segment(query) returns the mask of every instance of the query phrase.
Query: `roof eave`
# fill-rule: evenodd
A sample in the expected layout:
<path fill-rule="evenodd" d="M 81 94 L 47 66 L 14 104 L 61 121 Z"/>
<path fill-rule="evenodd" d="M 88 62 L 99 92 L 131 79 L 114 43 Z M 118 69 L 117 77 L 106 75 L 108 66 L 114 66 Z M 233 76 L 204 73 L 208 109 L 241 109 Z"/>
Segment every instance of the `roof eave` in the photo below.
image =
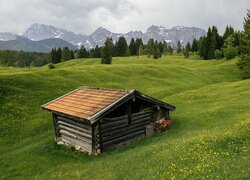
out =
<path fill-rule="evenodd" d="M 147 101 L 149 101 L 158 105 L 166 108 L 172 111 L 174 111 L 176 108 L 176 106 L 172 105 L 167 103 L 154 98 L 141 93 L 139 91 L 135 91 L 135 96 L 137 96 L 139 98 L 143 99 Z"/>
<path fill-rule="evenodd" d="M 91 123 L 92 124 L 96 122 L 97 121 L 99 120 L 97 119 L 108 111 L 113 107 L 119 103 L 120 102 L 124 100 L 128 97 L 131 96 L 131 98 L 132 98 L 135 91 L 136 90 L 130 90 L 129 93 L 123 96 L 109 105 L 107 106 L 103 109 L 92 116 L 91 116 L 88 118 L 87 118 Z"/>

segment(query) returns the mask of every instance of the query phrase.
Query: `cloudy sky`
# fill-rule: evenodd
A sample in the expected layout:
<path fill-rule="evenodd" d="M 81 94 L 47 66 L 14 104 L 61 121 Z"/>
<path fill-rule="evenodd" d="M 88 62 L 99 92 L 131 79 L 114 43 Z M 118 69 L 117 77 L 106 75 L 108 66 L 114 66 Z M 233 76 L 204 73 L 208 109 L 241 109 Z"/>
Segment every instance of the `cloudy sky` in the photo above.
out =
<path fill-rule="evenodd" d="M 132 30 L 140 30 L 145 32 L 148 27 L 152 25 L 161 25 L 166 27 L 170 27 L 179 25 L 200 27 L 206 29 L 212 25 L 216 25 L 222 33 L 227 23 L 238 29 L 242 29 L 243 18 L 246 14 L 247 8 L 250 8 L 250 0 L 0 0 L 0 20 L 1 24 L 0 28 L 0 32 L 10 32 L 19 34 L 25 31 L 32 23 L 40 23 L 52 25 L 70 30 L 78 33 L 89 34 L 95 30 L 98 27 L 102 26 L 114 32 L 126 32 Z"/>

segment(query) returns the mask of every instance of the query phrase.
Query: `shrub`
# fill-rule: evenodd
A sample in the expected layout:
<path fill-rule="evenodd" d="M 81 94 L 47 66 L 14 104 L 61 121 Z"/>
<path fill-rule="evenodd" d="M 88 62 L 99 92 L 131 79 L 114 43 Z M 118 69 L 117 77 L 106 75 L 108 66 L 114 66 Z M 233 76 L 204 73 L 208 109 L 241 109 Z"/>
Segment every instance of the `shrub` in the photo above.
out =
<path fill-rule="evenodd" d="M 30 65 L 30 67 L 35 67 L 35 62 L 33 60 Z"/>
<path fill-rule="evenodd" d="M 233 59 L 237 54 L 237 49 L 230 45 L 228 47 L 223 49 L 223 53 L 227 60 Z"/>
<path fill-rule="evenodd" d="M 48 68 L 50 69 L 54 69 L 55 68 L 54 64 L 50 63 L 49 65 L 48 63 Z"/>
<path fill-rule="evenodd" d="M 214 55 L 217 60 L 222 58 L 222 51 L 218 49 L 216 49 L 214 53 Z"/>

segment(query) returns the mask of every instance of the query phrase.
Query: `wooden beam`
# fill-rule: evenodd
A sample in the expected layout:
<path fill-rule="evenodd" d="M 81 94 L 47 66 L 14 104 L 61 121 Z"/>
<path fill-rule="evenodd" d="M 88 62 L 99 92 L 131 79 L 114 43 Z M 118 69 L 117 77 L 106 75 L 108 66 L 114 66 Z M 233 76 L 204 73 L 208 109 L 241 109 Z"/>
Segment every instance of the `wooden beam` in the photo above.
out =
<path fill-rule="evenodd" d="M 143 115 L 134 117 L 133 116 L 131 120 L 132 122 L 135 121 L 146 118 L 150 118 L 152 117 L 148 114 Z"/>
<path fill-rule="evenodd" d="M 139 127 L 127 129 L 126 130 L 122 130 L 118 133 L 114 134 L 110 136 L 103 137 L 102 139 L 103 143 L 107 142 L 107 141 L 116 139 L 127 135 L 130 134 L 143 130 L 147 129 L 146 128 L 145 126 L 139 126 Z"/>
<path fill-rule="evenodd" d="M 57 118 L 55 114 L 53 113 L 52 112 L 53 123 L 55 136 L 55 140 L 58 141 L 58 137 L 60 136 L 58 131 L 57 122 Z"/>
<path fill-rule="evenodd" d="M 114 122 L 112 121 L 117 121 L 125 119 L 127 119 L 127 115 L 123 115 L 125 116 L 121 116 L 112 118 L 103 118 L 103 123 Z"/>
<path fill-rule="evenodd" d="M 119 144 L 114 144 L 107 146 L 103 147 L 103 151 L 104 149 L 105 151 L 111 149 L 115 148 L 115 147 L 130 143 L 131 142 L 135 140 L 136 139 L 138 139 L 145 136 L 146 135 L 142 134 L 140 135 L 139 135 L 129 139 L 129 140 L 123 142 L 117 143 Z"/>
<path fill-rule="evenodd" d="M 117 121 L 108 123 L 104 123 L 102 124 L 102 128 L 115 127 L 116 126 L 123 125 L 127 125 L 128 123 L 127 118 L 119 121 Z"/>
<path fill-rule="evenodd" d="M 71 133 L 65 130 L 61 129 L 60 132 L 60 133 L 69 137 L 83 141 L 83 142 L 88 144 L 91 145 L 92 141 L 91 139 L 83 138 L 74 134 Z"/>
<path fill-rule="evenodd" d="M 65 126 L 63 125 L 59 125 L 59 128 L 62 129 L 63 129 L 67 131 L 71 131 L 69 132 L 74 133 L 83 137 L 91 139 L 93 137 L 89 134 L 83 133 L 73 129 Z"/>
<path fill-rule="evenodd" d="M 89 124 L 90 125 L 80 123 L 75 121 L 74 120 L 59 116 L 58 115 L 58 120 L 61 120 L 70 124 L 78 126 L 84 128 L 88 130 L 91 130 L 91 125 Z"/>
<path fill-rule="evenodd" d="M 121 142 L 126 141 L 130 139 L 139 135 L 140 135 L 144 134 L 145 136 L 145 130 L 143 130 L 133 133 L 130 134 L 116 139 L 108 141 L 103 143 L 103 147 L 108 146 L 115 144 L 117 144 Z"/>
<path fill-rule="evenodd" d="M 105 131 L 101 131 L 102 133 L 100 134 L 104 137 L 111 136 L 115 134 L 120 132 L 121 131 L 125 131 L 130 129 L 130 128 L 145 127 L 146 127 L 146 125 L 150 124 L 150 121 L 144 121 L 146 122 L 141 122 L 136 124 L 132 124 L 129 126 L 127 126 L 122 128 L 118 128 L 111 130 Z"/>
<path fill-rule="evenodd" d="M 91 134 L 91 130 L 83 129 L 85 128 L 78 127 L 75 125 L 74 125 L 61 121 L 56 122 L 60 125 L 63 125 L 74 129 L 84 133 L 92 135 Z"/>
<path fill-rule="evenodd" d="M 76 139 L 69 137 L 65 135 L 62 135 L 62 141 L 68 144 L 69 145 L 74 147 L 79 146 L 81 147 L 81 149 L 87 152 L 92 153 L 92 147 L 89 145 L 85 145 L 87 144 L 83 143 L 80 141 Z"/>
<path fill-rule="evenodd" d="M 131 114 L 132 117 L 140 116 L 146 114 L 151 114 L 153 112 L 149 111 L 142 111 L 140 112 Z"/>

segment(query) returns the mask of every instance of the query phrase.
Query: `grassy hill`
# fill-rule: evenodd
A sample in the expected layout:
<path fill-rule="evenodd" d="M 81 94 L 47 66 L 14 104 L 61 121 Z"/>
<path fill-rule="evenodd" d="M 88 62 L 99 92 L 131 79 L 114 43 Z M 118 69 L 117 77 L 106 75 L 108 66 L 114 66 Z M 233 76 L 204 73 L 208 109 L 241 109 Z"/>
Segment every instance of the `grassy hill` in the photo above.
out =
<path fill-rule="evenodd" d="M 55 69 L 49 69 L 45 66 L 41 68 L 14 68 L 0 67 L 0 179 L 24 179 L 28 178 L 47 179 L 70 179 L 88 179 L 92 178 L 103 179 L 176 179 L 184 178 L 201 179 L 250 179 L 249 165 L 250 159 L 249 152 L 250 140 L 250 81 L 240 79 L 241 75 L 235 64 L 236 60 L 229 61 L 215 60 L 208 61 L 186 60 L 179 56 L 165 56 L 158 60 L 141 57 L 113 58 L 113 65 L 101 65 L 98 59 L 78 59 L 58 64 Z M 134 89 L 177 106 L 176 111 L 171 114 L 174 124 L 172 128 L 162 133 L 136 141 L 126 146 L 104 153 L 100 156 L 91 156 L 55 144 L 52 123 L 51 114 L 42 110 L 41 105 L 80 86 L 95 86 L 115 88 Z"/>

